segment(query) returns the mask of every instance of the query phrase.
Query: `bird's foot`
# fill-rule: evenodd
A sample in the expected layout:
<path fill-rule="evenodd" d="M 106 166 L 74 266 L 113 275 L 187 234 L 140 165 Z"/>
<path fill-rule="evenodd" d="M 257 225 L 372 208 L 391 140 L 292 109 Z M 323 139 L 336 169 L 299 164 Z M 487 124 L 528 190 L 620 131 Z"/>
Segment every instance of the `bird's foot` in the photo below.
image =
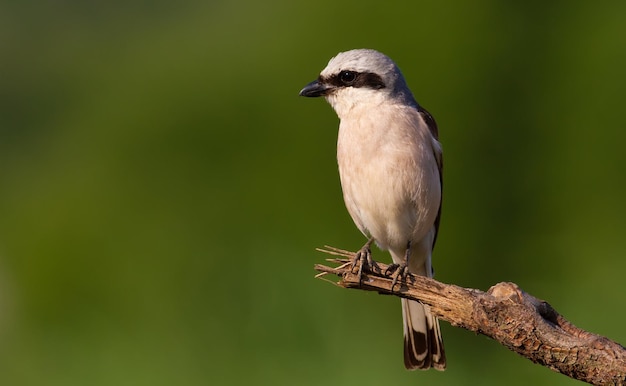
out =
<path fill-rule="evenodd" d="M 386 268 L 385 273 L 384 271 L 385 276 L 391 276 L 392 280 L 391 291 L 393 292 L 395 286 L 398 281 L 398 278 L 401 278 L 401 280 L 406 282 L 406 279 L 409 272 L 408 266 L 405 264 L 399 264 L 393 263 Z"/>
<path fill-rule="evenodd" d="M 374 268 L 378 269 L 378 265 L 376 263 L 372 258 L 370 246 L 373 240 L 374 239 L 370 239 L 359 251 L 357 251 L 352 260 L 351 271 L 355 271 L 354 270 L 357 266 L 358 268 L 357 274 L 359 283 L 361 282 L 362 278 L 362 274 L 363 270 L 373 270 Z"/>

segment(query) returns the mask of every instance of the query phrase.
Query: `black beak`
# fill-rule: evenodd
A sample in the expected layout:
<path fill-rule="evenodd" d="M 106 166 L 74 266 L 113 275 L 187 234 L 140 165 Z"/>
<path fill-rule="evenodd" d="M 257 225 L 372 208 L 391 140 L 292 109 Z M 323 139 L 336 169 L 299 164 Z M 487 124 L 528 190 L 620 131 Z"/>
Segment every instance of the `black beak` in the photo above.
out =
<path fill-rule="evenodd" d="M 300 92 L 298 96 L 311 97 L 315 97 L 324 96 L 328 94 L 331 89 L 332 88 L 323 84 L 317 80 L 316 80 L 306 85 Z"/>

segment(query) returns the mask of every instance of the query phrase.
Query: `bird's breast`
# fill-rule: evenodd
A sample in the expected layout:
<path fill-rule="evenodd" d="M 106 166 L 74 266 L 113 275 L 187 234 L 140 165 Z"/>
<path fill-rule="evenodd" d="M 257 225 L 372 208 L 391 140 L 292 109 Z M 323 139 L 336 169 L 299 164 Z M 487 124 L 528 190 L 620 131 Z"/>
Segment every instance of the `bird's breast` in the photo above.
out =
<path fill-rule="evenodd" d="M 439 207 L 441 196 L 441 189 L 437 165 L 430 142 L 431 138 L 427 128 L 421 128 L 417 122 L 394 115 L 392 119 L 379 116 L 378 119 L 363 117 L 356 119 L 342 119 L 340 126 L 337 148 L 338 163 L 345 204 L 355 223 L 364 234 L 374 237 L 380 246 L 385 249 L 392 247 L 404 247 L 408 241 L 420 239 L 428 232 L 435 220 Z"/>

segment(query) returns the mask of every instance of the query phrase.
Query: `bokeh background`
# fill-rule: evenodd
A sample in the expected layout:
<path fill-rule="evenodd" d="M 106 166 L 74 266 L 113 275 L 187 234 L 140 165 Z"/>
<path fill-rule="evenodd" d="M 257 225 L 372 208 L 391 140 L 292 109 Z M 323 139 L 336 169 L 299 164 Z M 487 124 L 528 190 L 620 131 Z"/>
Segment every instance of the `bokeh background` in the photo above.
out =
<path fill-rule="evenodd" d="M 443 219 L 434 262 L 439 280 L 485 290 L 499 281 L 513 281 L 535 296 L 546 299 L 576 325 L 626 343 L 626 203 L 626 127 L 623 114 L 626 91 L 626 2 L 389 1 L 234 1 L 115 1 L 105 2 L 0 2 L 0 383 L 4 385 L 402 385 L 565 385 L 577 382 L 529 362 L 488 339 L 442 323 L 449 364 L 447 372 L 408 372 L 403 369 L 401 313 L 398 299 L 339 289 L 314 278 L 313 265 L 327 257 L 314 249 L 325 244 L 356 250 L 364 241 L 343 207 L 334 154 L 338 119 L 325 101 L 299 98 L 297 94 L 338 51 L 369 46 L 387 53 L 399 64 L 417 98 L 438 120 L 445 157 L 445 193 Z M 374 250 L 375 258 L 389 262 L 387 254 Z"/>

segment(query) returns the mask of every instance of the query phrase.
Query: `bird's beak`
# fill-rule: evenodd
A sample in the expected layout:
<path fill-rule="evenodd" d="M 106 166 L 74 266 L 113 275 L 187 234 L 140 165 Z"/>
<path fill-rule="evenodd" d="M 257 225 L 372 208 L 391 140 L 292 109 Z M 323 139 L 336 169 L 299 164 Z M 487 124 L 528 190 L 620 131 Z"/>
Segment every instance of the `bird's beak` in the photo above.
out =
<path fill-rule="evenodd" d="M 324 96 L 328 94 L 331 89 L 332 88 L 323 84 L 318 80 L 309 83 L 300 91 L 299 96 L 310 97 L 315 97 Z"/>

